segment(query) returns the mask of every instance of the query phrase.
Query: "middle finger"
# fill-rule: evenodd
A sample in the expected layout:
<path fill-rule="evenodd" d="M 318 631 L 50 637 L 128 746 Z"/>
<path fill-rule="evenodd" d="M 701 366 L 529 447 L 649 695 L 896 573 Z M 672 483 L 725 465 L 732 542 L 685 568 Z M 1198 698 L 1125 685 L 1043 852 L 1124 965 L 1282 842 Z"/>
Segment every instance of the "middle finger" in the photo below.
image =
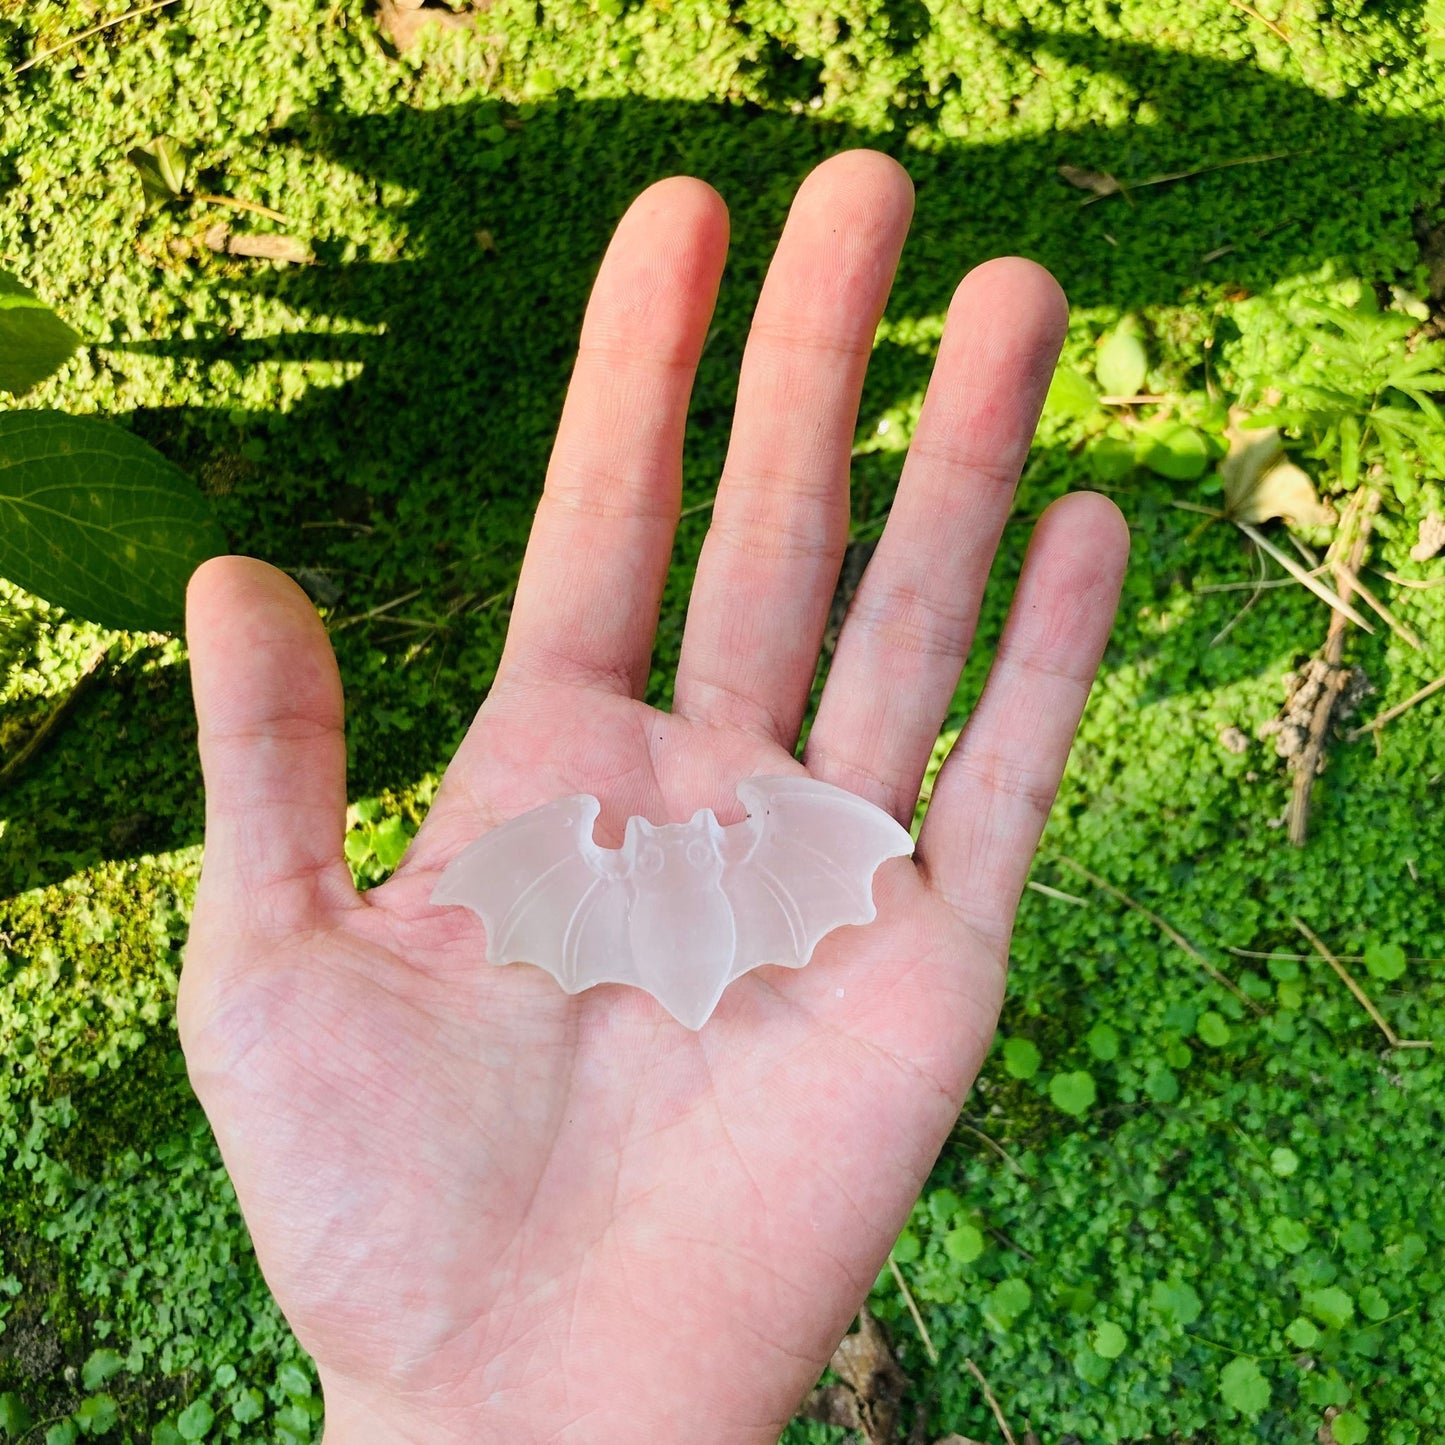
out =
<path fill-rule="evenodd" d="M 811 173 L 798 192 L 760 297 L 743 358 L 733 433 L 693 588 L 674 696 L 674 711 L 691 719 L 738 727 L 770 738 L 791 751 L 799 732 L 847 537 L 850 458 L 864 373 L 912 213 L 912 186 L 900 165 L 878 152 L 855 151 L 831 158 Z"/>

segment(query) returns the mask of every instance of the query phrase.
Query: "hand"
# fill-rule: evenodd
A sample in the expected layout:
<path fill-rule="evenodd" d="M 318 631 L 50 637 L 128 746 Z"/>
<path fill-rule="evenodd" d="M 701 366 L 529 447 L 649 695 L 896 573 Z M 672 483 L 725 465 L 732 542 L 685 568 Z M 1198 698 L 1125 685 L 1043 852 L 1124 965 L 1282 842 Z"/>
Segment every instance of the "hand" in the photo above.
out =
<path fill-rule="evenodd" d="M 727 212 L 704 183 L 676 177 L 646 190 L 622 221 L 596 282 L 497 677 L 412 848 L 392 881 L 358 896 L 341 855 L 346 801 L 341 684 L 322 626 L 299 588 L 267 565 L 235 556 L 206 563 L 191 584 L 189 631 L 207 798 L 206 853 L 178 1007 L 183 1044 L 271 1288 L 322 1375 L 329 1445 L 406 1442 L 772 1442 L 822 1368 L 886 1258 L 986 1052 L 1001 1006 L 1011 919 L 1111 622 L 1128 541 L 1113 505 L 1090 494 L 1060 500 L 1039 521 L 985 694 L 937 781 L 914 861 L 891 860 L 875 876 L 878 921 L 828 936 L 804 970 L 759 969 L 731 986 L 703 1031 L 689 1033 L 642 992 L 610 985 L 568 997 L 538 968 L 486 966 L 476 916 L 427 902 L 442 868 L 481 831 L 563 794 L 597 794 L 614 845 L 627 815 L 679 821 L 705 805 L 735 822 L 737 779 L 806 769 L 911 821 L 932 745 L 952 699 L 986 577 L 1066 324 L 1066 302 L 1047 272 L 1018 259 L 980 266 L 959 287 L 889 523 L 851 607 L 801 767 L 793 756 L 847 536 L 849 462 L 863 373 L 911 214 L 911 185 L 891 159 L 859 151 L 829 159 L 800 188 L 760 300 L 742 366 L 734 433 L 696 578 L 671 714 L 641 702 L 678 512 L 684 415 L 726 252 Z"/>

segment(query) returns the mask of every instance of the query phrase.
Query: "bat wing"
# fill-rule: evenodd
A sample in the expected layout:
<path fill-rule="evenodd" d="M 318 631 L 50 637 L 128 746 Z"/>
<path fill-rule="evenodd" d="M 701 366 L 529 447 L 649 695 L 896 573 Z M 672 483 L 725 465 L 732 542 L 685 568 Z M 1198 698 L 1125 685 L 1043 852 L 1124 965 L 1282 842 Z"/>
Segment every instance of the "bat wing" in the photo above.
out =
<path fill-rule="evenodd" d="M 725 869 L 722 879 L 738 929 L 732 978 L 767 963 L 799 968 L 807 963 L 818 941 L 838 926 L 871 922 L 876 916 L 871 883 L 877 867 L 888 858 L 912 855 L 913 843 L 910 833 L 885 811 L 845 790 L 807 777 L 762 777 L 739 782 L 736 792 L 748 811 L 754 846 Z"/>
<path fill-rule="evenodd" d="M 627 899 L 625 889 L 606 865 L 607 853 L 593 842 L 593 827 L 601 808 L 597 799 L 581 794 L 540 807 L 504 823 L 472 843 L 448 865 L 430 898 L 433 903 L 466 906 L 479 915 L 486 930 L 486 958 L 493 964 L 528 962 L 548 971 L 569 994 L 601 981 L 631 982 L 627 945 Z"/>

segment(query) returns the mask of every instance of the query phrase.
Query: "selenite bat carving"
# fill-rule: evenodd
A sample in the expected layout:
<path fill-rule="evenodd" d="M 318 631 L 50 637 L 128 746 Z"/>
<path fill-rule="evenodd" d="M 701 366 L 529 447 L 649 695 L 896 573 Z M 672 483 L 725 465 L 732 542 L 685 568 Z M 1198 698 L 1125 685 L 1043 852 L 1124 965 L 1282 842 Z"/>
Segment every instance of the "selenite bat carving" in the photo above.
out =
<path fill-rule="evenodd" d="M 872 896 L 872 874 L 885 859 L 912 854 L 912 837 L 890 815 L 846 790 L 806 777 L 753 777 L 735 788 L 749 816 L 724 828 L 711 809 L 700 809 L 688 822 L 655 825 L 638 815 L 628 819 L 620 849 L 597 846 L 592 835 L 601 804 L 589 794 L 563 798 L 512 819 L 474 841 L 446 868 L 431 897 L 434 903 L 466 906 L 480 915 L 486 931 L 486 957 L 492 964 L 527 962 L 547 970 L 569 994 L 606 982 L 642 987 L 687 1028 L 701 1029 L 730 981 L 762 965 L 805 966 L 819 940 L 841 925 L 867 923 L 877 915 Z"/>

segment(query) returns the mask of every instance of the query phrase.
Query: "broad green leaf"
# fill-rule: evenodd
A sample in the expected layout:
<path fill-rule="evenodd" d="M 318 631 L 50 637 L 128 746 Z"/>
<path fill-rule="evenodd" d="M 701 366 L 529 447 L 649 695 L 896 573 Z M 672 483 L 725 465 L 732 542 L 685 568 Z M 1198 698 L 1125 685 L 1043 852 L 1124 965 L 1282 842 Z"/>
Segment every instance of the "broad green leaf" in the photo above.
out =
<path fill-rule="evenodd" d="M 83 1432 L 91 1436 L 101 1436 L 110 1431 L 119 1420 L 119 1409 L 113 1397 L 108 1394 L 93 1394 L 84 1399 L 75 1412 L 73 1418 Z"/>
<path fill-rule="evenodd" d="M 1394 1247 L 1397 1251 L 1399 1268 L 1408 1270 L 1424 1258 L 1430 1249 L 1421 1235 L 1412 1232 L 1404 1235 Z"/>
<path fill-rule="evenodd" d="M 1316 1344 L 1322 1336 L 1321 1332 L 1314 1322 L 1303 1316 L 1298 1316 L 1285 1327 L 1286 1338 L 1299 1349 L 1307 1349 Z"/>
<path fill-rule="evenodd" d="M 1338 1234 L 1339 1241 L 1347 1253 L 1362 1258 L 1373 1257 L 1376 1250 L 1376 1238 L 1374 1232 L 1365 1220 L 1357 1218 L 1350 1221 Z"/>
<path fill-rule="evenodd" d="M 312 1432 L 311 1420 L 301 1401 L 291 1400 L 277 1412 L 275 1419 L 279 1434 L 284 1440 L 286 1432 L 298 1442 L 310 1441 Z"/>
<path fill-rule="evenodd" d="M 1063 1111 L 1075 1117 L 1083 1116 L 1095 1103 L 1097 1092 L 1095 1082 L 1091 1075 L 1085 1071 L 1057 1074 L 1050 1082 L 1049 1091 L 1052 1102 Z"/>
<path fill-rule="evenodd" d="M 1126 319 L 1104 338 L 1099 348 L 1096 360 L 1096 378 L 1104 395 L 1115 397 L 1131 397 L 1139 394 L 1147 376 L 1148 355 L 1135 327 Z"/>
<path fill-rule="evenodd" d="M 127 153 L 127 158 L 138 172 L 145 195 L 150 202 L 163 204 L 181 196 L 185 190 L 188 159 L 185 150 L 172 138 L 162 136 L 147 145 L 135 147 Z"/>
<path fill-rule="evenodd" d="M 79 1430 L 73 1419 L 68 1418 L 57 1422 L 48 1428 L 44 1437 L 45 1445 L 75 1445 L 79 1437 Z"/>
<path fill-rule="evenodd" d="M 1186 1281 L 1173 1279 L 1164 1281 L 1156 1281 L 1151 1290 L 1150 1302 L 1159 1313 L 1179 1327 L 1186 1328 L 1198 1319 L 1202 1311 L 1202 1303 L 1196 1290 Z"/>
<path fill-rule="evenodd" d="M 0 271 L 0 391 L 18 395 L 25 393 L 59 369 L 80 346 L 82 338 L 32 292 L 7 272 Z"/>
<path fill-rule="evenodd" d="M 1111 1061 L 1119 1057 L 1120 1041 L 1117 1031 L 1107 1023 L 1098 1022 L 1085 1037 L 1085 1043 L 1091 1054 L 1102 1061 Z"/>
<path fill-rule="evenodd" d="M 1226 1403 L 1241 1414 L 1252 1419 L 1261 1414 L 1268 1405 L 1271 1393 L 1269 1384 L 1255 1360 L 1245 1357 L 1238 1357 L 1226 1364 L 1220 1375 L 1220 1394 Z"/>
<path fill-rule="evenodd" d="M 922 1245 L 917 1235 L 912 1230 L 906 1229 L 900 1233 L 892 1251 L 893 1259 L 900 1264 L 908 1264 L 917 1260 L 922 1252 Z"/>
<path fill-rule="evenodd" d="M 1341 1329 L 1354 1317 L 1354 1302 L 1346 1292 L 1337 1286 L 1328 1286 L 1304 1292 L 1304 1306 L 1314 1318 L 1327 1327 Z"/>
<path fill-rule="evenodd" d="M 1051 417 L 1078 418 L 1089 416 L 1099 408 L 1099 393 L 1089 380 L 1071 367 L 1061 365 L 1055 372 L 1047 392 L 1043 408 L 1044 414 Z"/>
<path fill-rule="evenodd" d="M 0 1394 L 0 1436 L 7 1440 L 16 1440 L 30 1430 L 34 1422 L 32 1414 L 17 1393 L 11 1392 Z"/>
<path fill-rule="evenodd" d="M 970 1224 L 963 1224 L 949 1231 L 944 1237 L 944 1251 L 953 1262 L 960 1264 L 968 1264 L 980 1257 L 984 1250 L 985 1244 L 983 1233 L 975 1226 Z"/>
<path fill-rule="evenodd" d="M 289 1397 L 308 1398 L 312 1395 L 312 1385 L 310 1377 L 300 1365 L 293 1361 L 286 1361 L 277 1370 L 277 1384 Z"/>
<path fill-rule="evenodd" d="M 1271 1221 L 1270 1232 L 1276 1243 L 1288 1253 L 1298 1254 L 1308 1247 L 1310 1240 L 1310 1234 L 1308 1228 L 1300 1222 L 1280 1215 Z"/>
<path fill-rule="evenodd" d="M 105 1382 L 121 1371 L 125 1363 L 119 1353 L 111 1349 L 97 1349 L 92 1353 L 83 1366 L 81 1376 L 83 1387 L 88 1391 L 95 1391 Z"/>
<path fill-rule="evenodd" d="M 1035 1076 L 1041 1064 L 1042 1056 L 1036 1045 L 1030 1039 L 1015 1037 L 1005 1041 L 1003 1048 L 1003 1058 L 1005 1071 L 1012 1077 L 1021 1080 L 1026 1080 Z"/>
<path fill-rule="evenodd" d="M 231 1414 L 236 1421 L 242 1424 L 251 1423 L 260 1418 L 264 1411 L 264 1398 L 260 1391 L 254 1387 L 248 1387 L 231 1406 Z"/>
<path fill-rule="evenodd" d="M 1273 1149 L 1271 1153 L 1271 1170 L 1280 1177 L 1288 1177 L 1294 1174 L 1299 1166 L 1299 1158 L 1293 1150 L 1285 1146 L 1281 1146 Z"/>
<path fill-rule="evenodd" d="M 1032 1292 L 1026 1281 L 1015 1277 L 1003 1280 L 984 1297 L 983 1304 L 985 1319 L 997 1328 L 1008 1330 L 1029 1307 L 1032 1299 Z"/>
<path fill-rule="evenodd" d="M 1118 1358 L 1124 1351 L 1128 1343 L 1128 1335 L 1118 1324 L 1111 1321 L 1105 1321 L 1100 1323 L 1091 1337 L 1091 1347 L 1100 1357 L 1110 1360 Z"/>
<path fill-rule="evenodd" d="M 1331 1429 L 1336 1445 L 1365 1445 L 1368 1439 L 1368 1427 L 1361 1416 L 1352 1412 L 1346 1411 L 1336 1416 L 1331 1423 Z"/>
<path fill-rule="evenodd" d="M 372 852 L 383 868 L 392 869 L 399 863 L 411 840 L 404 821 L 400 816 L 395 815 L 386 819 L 374 828 L 371 841 Z"/>
<path fill-rule="evenodd" d="M 183 1445 L 183 1439 L 174 1423 L 167 1421 L 162 1421 L 153 1428 L 151 1436 L 151 1445 Z"/>
<path fill-rule="evenodd" d="M 179 1416 L 177 1422 L 177 1430 L 184 1441 L 192 1442 L 204 1440 L 209 1432 L 214 1421 L 214 1413 L 206 1400 L 202 1398 L 194 1401 Z"/>
<path fill-rule="evenodd" d="M 1088 447 L 1085 457 L 1091 476 L 1096 482 L 1107 483 L 1120 481 L 1129 475 L 1137 464 L 1134 446 L 1128 441 L 1120 437 L 1105 435 Z"/>
<path fill-rule="evenodd" d="M 942 1223 L 951 1221 L 955 1215 L 962 1210 L 963 1204 L 957 1193 L 950 1188 L 942 1187 L 930 1193 L 927 1200 L 927 1209 L 930 1216 L 936 1221 Z"/>
<path fill-rule="evenodd" d="M 1197 1034 L 1201 1041 L 1212 1047 L 1223 1047 L 1230 1041 L 1231 1033 L 1227 1022 L 1222 1015 L 1214 1011 L 1206 1011 L 1199 1019 L 1196 1029 Z"/>
<path fill-rule="evenodd" d="M 1171 480 L 1187 481 L 1200 479 L 1209 467 L 1211 456 L 1209 445 L 1204 436 L 1194 428 L 1181 423 L 1167 421 L 1142 427 L 1139 434 L 1138 459 L 1141 464 L 1157 474 Z"/>
<path fill-rule="evenodd" d="M 72 612 L 107 627 L 137 630 L 174 630 L 182 622 L 186 582 L 200 562 L 225 550 L 225 539 L 194 483 L 178 468 L 130 432 L 104 422 L 51 411 L 22 411 L 0 414 L 0 576 Z"/>
<path fill-rule="evenodd" d="M 1383 1292 L 1377 1286 L 1369 1285 L 1359 1290 L 1358 1301 L 1361 1313 L 1368 1319 L 1376 1322 L 1383 1321 L 1389 1314 L 1389 1304 Z"/>
<path fill-rule="evenodd" d="M 1372 976 L 1383 981 L 1392 981 L 1401 977 L 1406 969 L 1406 953 L 1398 944 L 1372 942 L 1365 947 L 1364 958 L 1366 968 Z"/>

